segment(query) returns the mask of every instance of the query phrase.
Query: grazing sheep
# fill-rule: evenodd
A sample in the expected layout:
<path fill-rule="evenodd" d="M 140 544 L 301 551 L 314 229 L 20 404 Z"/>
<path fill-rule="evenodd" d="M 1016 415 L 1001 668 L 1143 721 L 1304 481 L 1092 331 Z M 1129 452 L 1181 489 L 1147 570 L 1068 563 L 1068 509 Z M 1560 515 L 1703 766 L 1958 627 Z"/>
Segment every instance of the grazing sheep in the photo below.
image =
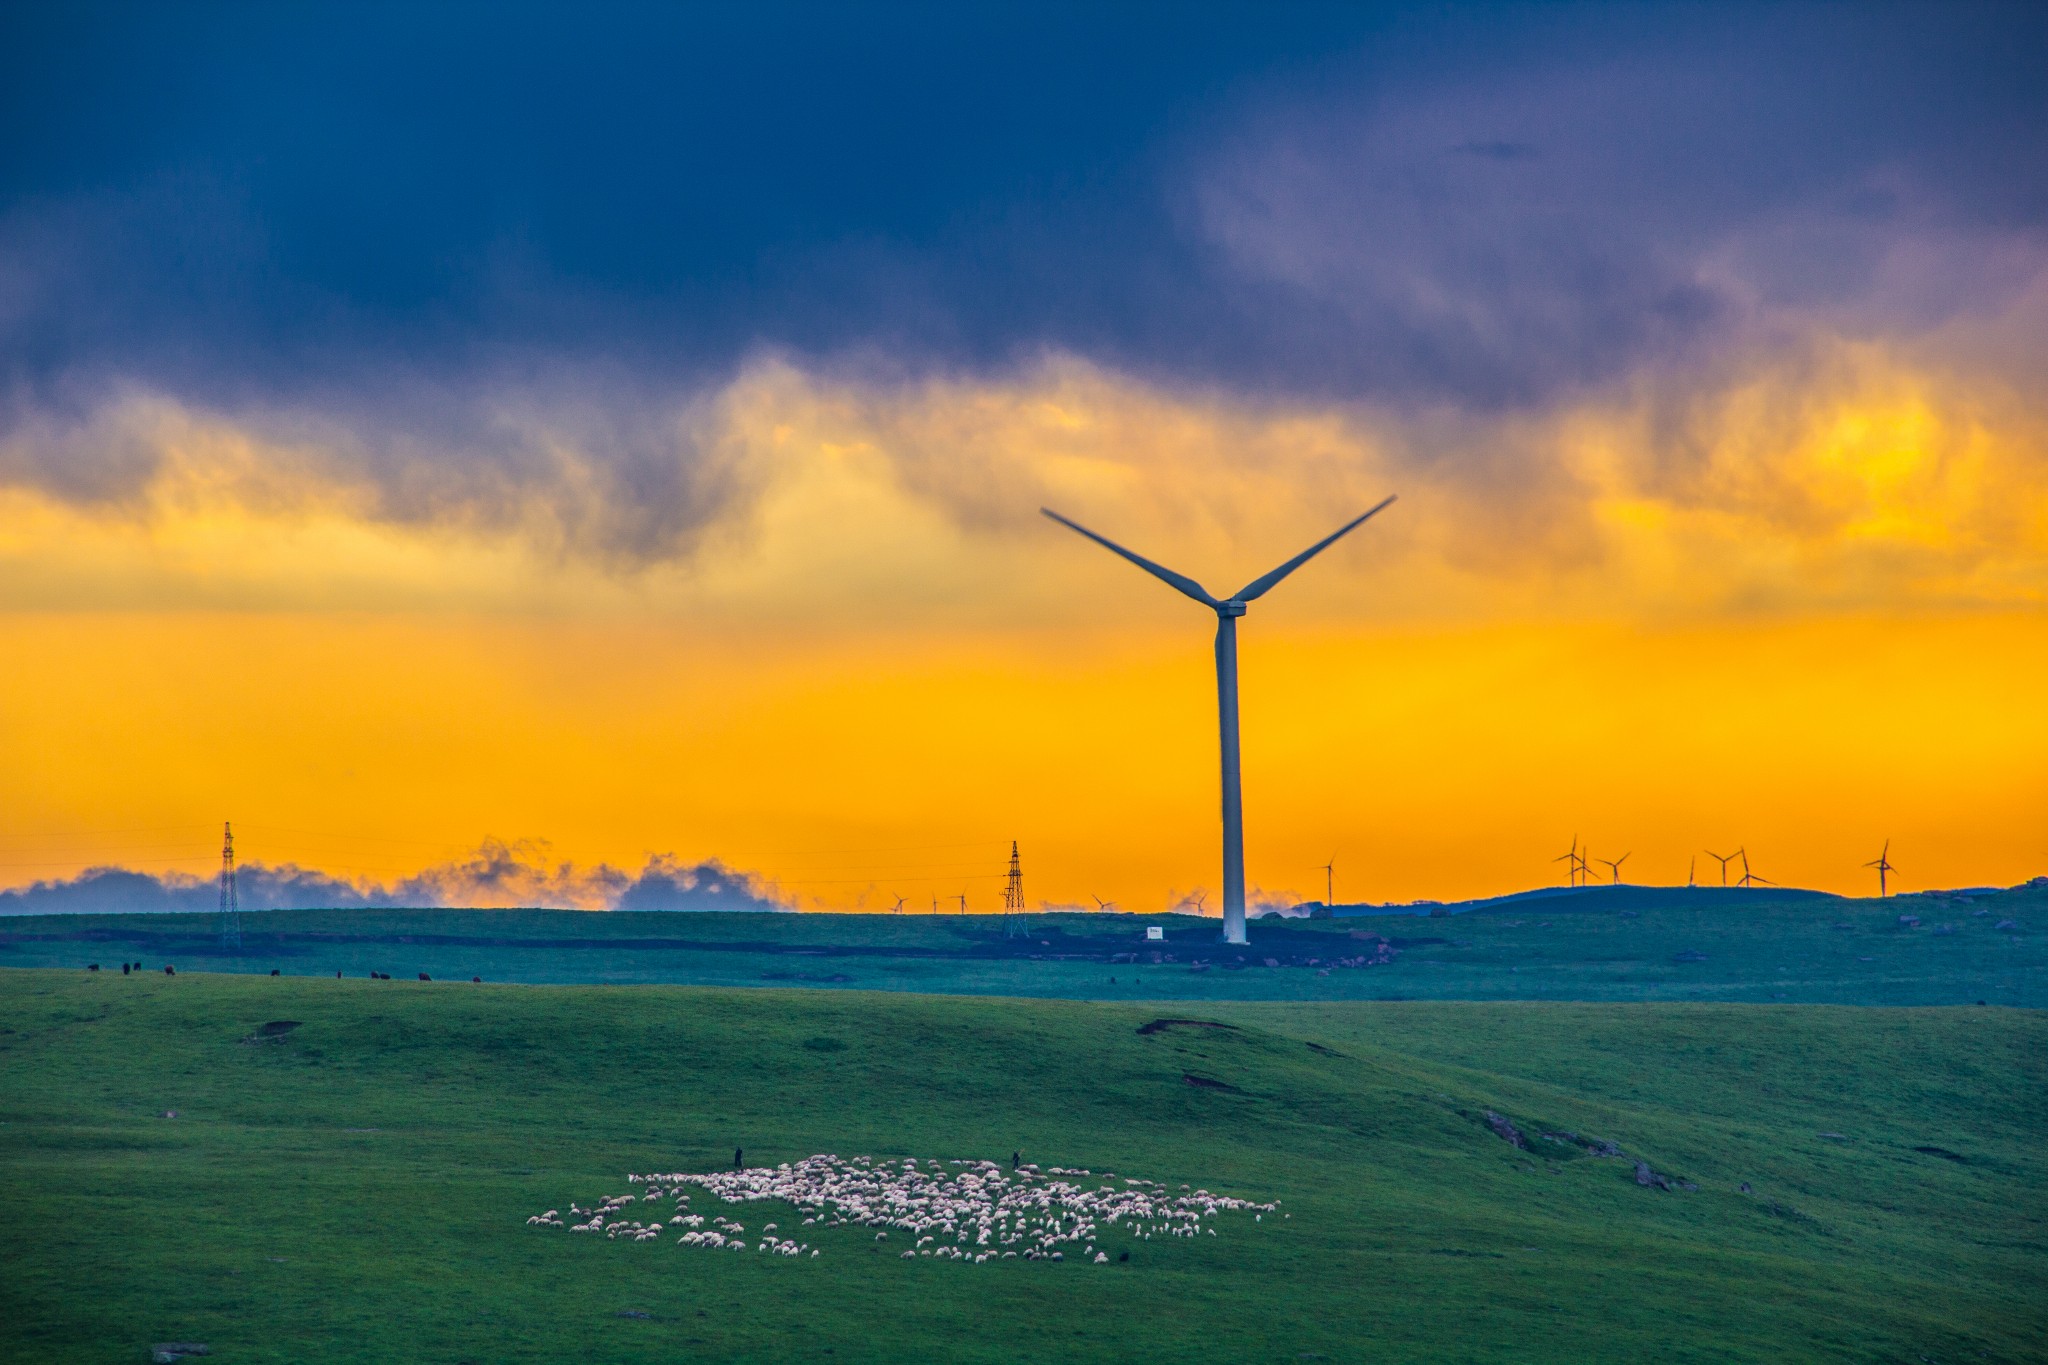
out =
<path fill-rule="evenodd" d="M 1216 1236 L 1202 1221 L 1227 1211 L 1278 1212 L 1278 1202 L 1261 1204 L 1182 1185 L 1175 1195 L 1161 1182 L 1124 1178 L 1121 1189 L 1111 1182 L 1092 1185 L 1069 1177 L 1090 1177 L 1088 1171 L 1018 1165 L 1006 1172 L 994 1162 L 849 1159 L 823 1154 L 783 1165 L 712 1174 L 628 1175 L 628 1184 L 645 1185 L 645 1194 L 611 1196 L 576 1230 L 605 1231 L 610 1240 L 643 1241 L 656 1235 L 660 1225 L 624 1221 L 606 1226 L 606 1215 L 666 1194 L 678 1207 L 669 1223 L 695 1228 L 706 1220 L 680 1211 L 690 1198 L 679 1187 L 695 1185 L 730 1203 L 776 1200 L 795 1205 L 807 1227 L 866 1226 L 880 1243 L 898 1229 L 917 1239 L 899 1258 L 937 1257 L 980 1264 L 1003 1259 L 1065 1261 L 1064 1246 L 1073 1245 L 1086 1263 L 1105 1263 L 1108 1255 L 1098 1247 L 1100 1230 L 1124 1224 L 1134 1238 Z M 711 1220 L 720 1232 L 685 1232 L 678 1244 L 746 1250 L 744 1225 L 721 1216 Z M 779 1223 L 764 1224 L 753 1249 L 792 1257 L 816 1249 L 776 1235 Z M 560 1220 L 541 1215 L 539 1226 L 561 1226 Z"/>

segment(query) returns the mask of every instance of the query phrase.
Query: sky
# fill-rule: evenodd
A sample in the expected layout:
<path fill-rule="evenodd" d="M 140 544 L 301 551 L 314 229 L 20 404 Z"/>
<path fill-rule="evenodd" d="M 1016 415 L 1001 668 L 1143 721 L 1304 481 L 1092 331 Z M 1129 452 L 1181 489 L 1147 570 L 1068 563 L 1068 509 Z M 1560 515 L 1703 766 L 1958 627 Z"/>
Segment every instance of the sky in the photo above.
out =
<path fill-rule="evenodd" d="M 2048 863 L 2048 12 L 2035 5 L 1133 5 L 65 5 L 0 10 L 0 889 L 78 895 L 83 873 L 112 897 L 202 896 L 229 819 L 261 897 L 589 906 L 755 903 L 806 909 L 995 909 L 1013 838 L 1032 905 L 1217 906 L 1219 839 L 1211 623 L 1205 611 L 1036 514 L 1047 505 L 1227 593 L 1391 493 L 1400 501 L 1255 605 L 1240 629 L 1248 876 L 1255 904 L 1337 900 L 1463 899 L 1551 882 L 1574 839 L 1636 882 L 1710 881 L 1734 847 L 1773 882 L 1866 894 L 1886 840 L 1904 888 L 2015 883 Z"/>

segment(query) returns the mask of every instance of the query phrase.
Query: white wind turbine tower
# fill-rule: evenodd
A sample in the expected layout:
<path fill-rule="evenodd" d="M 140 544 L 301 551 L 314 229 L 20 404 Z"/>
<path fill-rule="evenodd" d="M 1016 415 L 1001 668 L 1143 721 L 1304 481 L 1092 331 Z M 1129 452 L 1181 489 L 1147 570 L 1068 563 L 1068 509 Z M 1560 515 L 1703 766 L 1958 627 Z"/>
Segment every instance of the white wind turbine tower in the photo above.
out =
<path fill-rule="evenodd" d="M 1151 561 L 1045 507 L 1041 513 L 1106 548 L 1217 613 L 1218 625 L 1215 641 L 1222 781 L 1224 943 L 1239 945 L 1246 943 L 1236 650 L 1236 619 L 1245 614 L 1248 603 L 1263 595 L 1320 552 L 1396 500 L 1391 496 L 1296 556 L 1254 580 L 1229 598 L 1217 599 L 1194 580 Z"/>

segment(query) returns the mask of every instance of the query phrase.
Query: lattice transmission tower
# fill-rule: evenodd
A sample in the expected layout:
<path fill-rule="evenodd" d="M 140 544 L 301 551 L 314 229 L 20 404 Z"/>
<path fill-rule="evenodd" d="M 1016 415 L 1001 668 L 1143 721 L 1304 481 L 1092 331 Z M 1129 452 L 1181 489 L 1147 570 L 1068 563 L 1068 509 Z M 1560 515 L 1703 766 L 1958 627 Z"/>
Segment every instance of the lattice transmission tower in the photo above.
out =
<path fill-rule="evenodd" d="M 223 952 L 239 953 L 241 945 L 237 883 L 231 822 L 224 822 L 224 840 L 219 895 L 219 915 L 220 945 Z"/>
<path fill-rule="evenodd" d="M 1013 841 L 1004 890 L 1004 932 L 1006 938 L 1024 938 L 1027 932 L 1023 917 L 1025 908 L 1022 887 L 1020 858 L 1017 841 Z"/>

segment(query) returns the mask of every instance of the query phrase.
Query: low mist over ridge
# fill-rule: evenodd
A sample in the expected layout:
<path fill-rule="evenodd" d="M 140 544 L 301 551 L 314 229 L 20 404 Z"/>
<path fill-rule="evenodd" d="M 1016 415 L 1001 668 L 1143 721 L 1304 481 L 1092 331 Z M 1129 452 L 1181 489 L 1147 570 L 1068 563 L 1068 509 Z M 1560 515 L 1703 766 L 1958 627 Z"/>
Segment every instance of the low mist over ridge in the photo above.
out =
<path fill-rule="evenodd" d="M 653 855 L 636 875 L 601 863 L 584 868 L 567 861 L 549 864 L 543 842 L 486 840 L 472 856 L 387 882 L 366 878 L 347 878 L 293 864 L 245 863 L 236 870 L 239 905 L 246 910 L 476 907 L 514 905 L 587 910 L 662 911 L 732 910 L 777 911 L 788 909 L 756 876 L 727 868 L 715 859 L 688 864 L 668 854 Z M 0 915 L 95 913 L 204 912 L 218 908 L 217 879 L 178 872 L 155 874 L 113 866 L 89 868 L 72 878 L 47 880 L 0 893 Z"/>

